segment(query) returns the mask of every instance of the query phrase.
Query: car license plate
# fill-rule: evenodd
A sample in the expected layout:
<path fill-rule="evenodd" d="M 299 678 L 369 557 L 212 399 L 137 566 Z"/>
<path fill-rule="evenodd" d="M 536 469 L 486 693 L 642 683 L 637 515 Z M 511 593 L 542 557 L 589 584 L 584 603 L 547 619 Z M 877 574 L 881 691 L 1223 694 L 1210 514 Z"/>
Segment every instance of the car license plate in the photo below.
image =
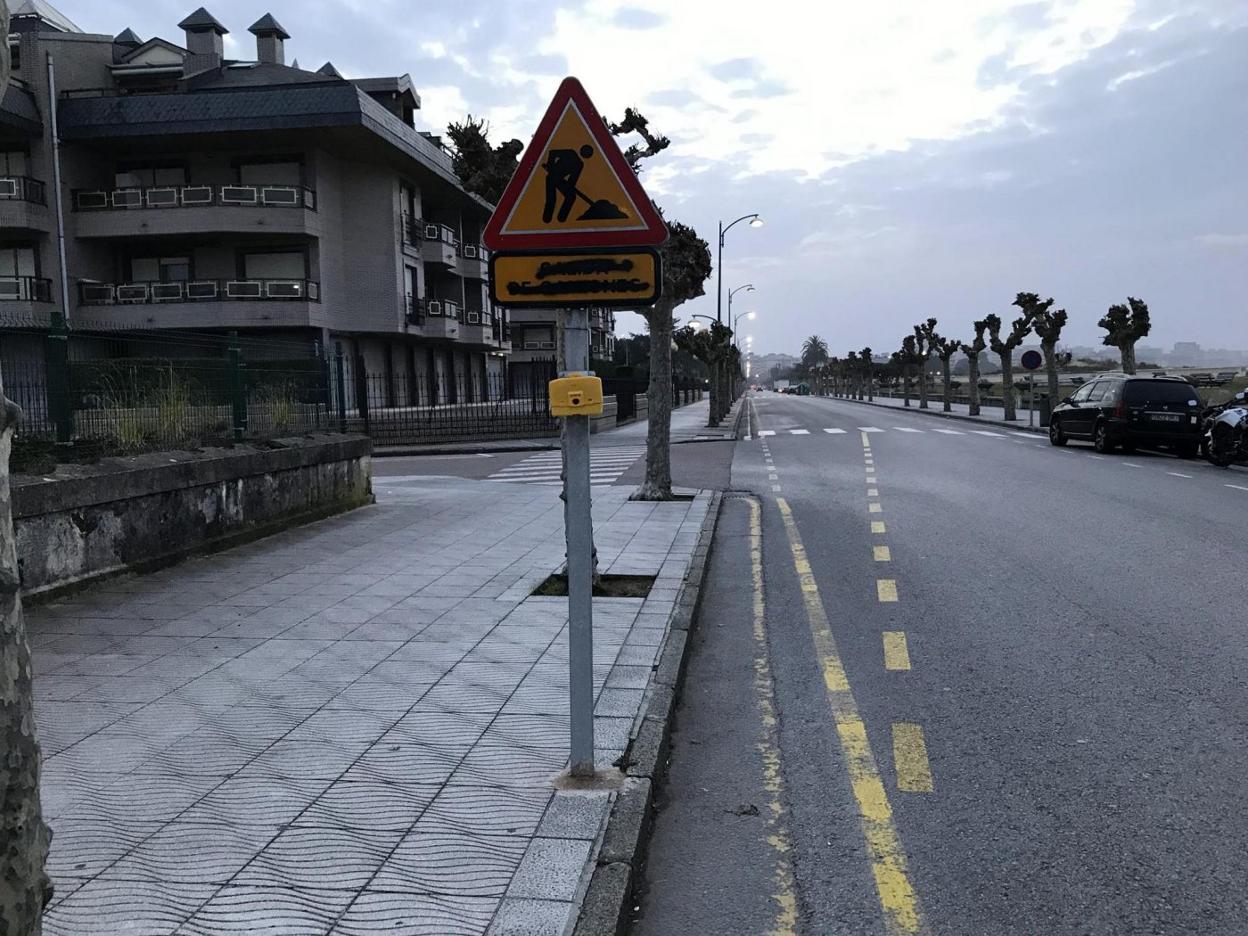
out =
<path fill-rule="evenodd" d="M 1150 418 L 1154 421 L 1171 422 L 1177 422 L 1181 421 L 1183 417 L 1179 414 L 1159 413 L 1150 414 Z"/>

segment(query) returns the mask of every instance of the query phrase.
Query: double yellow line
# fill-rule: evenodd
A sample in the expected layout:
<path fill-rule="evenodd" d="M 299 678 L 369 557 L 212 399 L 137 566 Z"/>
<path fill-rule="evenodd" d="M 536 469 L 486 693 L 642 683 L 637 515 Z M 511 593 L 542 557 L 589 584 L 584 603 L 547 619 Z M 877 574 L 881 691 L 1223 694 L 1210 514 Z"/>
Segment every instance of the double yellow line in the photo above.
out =
<path fill-rule="evenodd" d="M 928 933 L 917 895 L 910 881 L 906 858 L 893 820 L 892 809 L 872 753 L 866 730 L 849 683 L 806 552 L 790 507 L 784 498 L 776 498 L 786 531 L 816 652 L 859 814 L 879 900 L 889 936 L 910 936 Z"/>

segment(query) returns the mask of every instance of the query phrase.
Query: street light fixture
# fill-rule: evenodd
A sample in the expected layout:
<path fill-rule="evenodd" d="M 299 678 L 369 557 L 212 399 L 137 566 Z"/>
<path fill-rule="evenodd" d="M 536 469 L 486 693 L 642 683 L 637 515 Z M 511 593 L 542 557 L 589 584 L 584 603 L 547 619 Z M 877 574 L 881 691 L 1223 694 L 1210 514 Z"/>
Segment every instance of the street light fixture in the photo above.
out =
<path fill-rule="evenodd" d="M 731 319 L 731 313 L 733 296 L 737 293 L 743 291 L 755 291 L 753 284 L 745 284 L 734 289 L 730 288 L 728 292 L 728 314 Z"/>
<path fill-rule="evenodd" d="M 734 226 L 742 221 L 749 221 L 751 227 L 757 228 L 762 226 L 763 222 L 759 214 L 751 213 L 736 219 L 726 226 L 720 220 L 719 224 L 718 241 L 717 276 L 717 312 L 716 319 L 722 323 L 722 252 L 726 233 Z"/>

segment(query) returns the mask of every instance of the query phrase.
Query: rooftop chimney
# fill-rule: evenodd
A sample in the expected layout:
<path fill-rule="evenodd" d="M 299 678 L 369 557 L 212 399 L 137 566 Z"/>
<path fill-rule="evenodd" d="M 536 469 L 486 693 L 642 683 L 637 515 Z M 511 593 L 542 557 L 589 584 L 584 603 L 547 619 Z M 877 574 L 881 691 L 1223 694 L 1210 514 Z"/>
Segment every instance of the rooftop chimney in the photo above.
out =
<path fill-rule="evenodd" d="M 141 45 L 142 41 L 138 35 L 130 28 L 126 28 L 113 39 L 113 44 L 124 48 L 128 51 Z"/>
<path fill-rule="evenodd" d="M 257 56 L 257 62 L 264 64 L 284 65 L 284 40 L 289 39 L 289 35 L 270 13 L 266 13 L 263 17 L 250 27 L 249 31 L 256 36 Z"/>
<path fill-rule="evenodd" d="M 188 77 L 221 67 L 223 59 L 223 35 L 229 31 L 202 6 L 177 25 L 185 31 L 188 54 L 184 67 L 184 77 Z"/>

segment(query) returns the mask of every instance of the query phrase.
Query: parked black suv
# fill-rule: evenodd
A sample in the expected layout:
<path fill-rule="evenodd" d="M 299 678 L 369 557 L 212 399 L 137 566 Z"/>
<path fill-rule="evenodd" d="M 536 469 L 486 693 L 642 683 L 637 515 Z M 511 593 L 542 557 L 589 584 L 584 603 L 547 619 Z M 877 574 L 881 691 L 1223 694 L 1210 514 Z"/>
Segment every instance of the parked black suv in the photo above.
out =
<path fill-rule="evenodd" d="M 1049 434 L 1052 445 L 1062 446 L 1071 438 L 1090 438 L 1098 452 L 1111 452 L 1117 445 L 1128 451 L 1139 445 L 1154 447 L 1165 446 L 1183 457 L 1195 457 L 1199 448 L 1201 401 L 1195 389 L 1181 378 L 1121 375 L 1101 375 L 1089 381 L 1055 407 L 1051 415 Z"/>

